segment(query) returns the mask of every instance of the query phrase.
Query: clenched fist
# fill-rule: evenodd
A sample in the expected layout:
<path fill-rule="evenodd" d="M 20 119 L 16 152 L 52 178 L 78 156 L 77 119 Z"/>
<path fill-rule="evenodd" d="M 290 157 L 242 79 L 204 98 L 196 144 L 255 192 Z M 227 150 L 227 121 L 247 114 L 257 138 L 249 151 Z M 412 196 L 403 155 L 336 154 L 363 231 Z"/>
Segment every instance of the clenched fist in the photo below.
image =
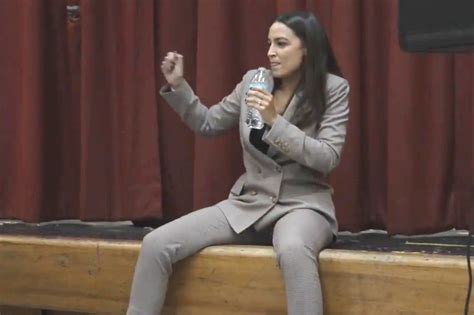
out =
<path fill-rule="evenodd" d="M 184 81 L 183 72 L 183 64 L 184 64 L 182 55 L 176 52 L 168 52 L 164 58 L 161 64 L 161 69 L 164 76 L 168 84 L 174 89 L 178 88 L 179 85 Z"/>

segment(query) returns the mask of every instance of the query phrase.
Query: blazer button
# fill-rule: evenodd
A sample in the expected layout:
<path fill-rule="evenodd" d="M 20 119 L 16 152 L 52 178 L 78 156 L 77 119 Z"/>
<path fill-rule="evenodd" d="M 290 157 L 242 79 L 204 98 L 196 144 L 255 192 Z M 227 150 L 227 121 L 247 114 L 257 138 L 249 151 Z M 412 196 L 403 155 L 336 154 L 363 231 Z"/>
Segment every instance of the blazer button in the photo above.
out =
<path fill-rule="evenodd" d="M 276 197 L 273 196 L 269 199 L 271 199 L 272 203 L 276 203 Z"/>
<path fill-rule="evenodd" d="M 251 191 L 251 195 L 253 196 L 257 195 L 257 192 L 255 191 Z"/>
<path fill-rule="evenodd" d="M 257 173 L 259 174 L 263 173 L 262 172 L 261 168 L 257 168 Z"/>
<path fill-rule="evenodd" d="M 281 167 L 280 166 L 276 166 L 275 169 L 276 172 L 281 173 Z"/>

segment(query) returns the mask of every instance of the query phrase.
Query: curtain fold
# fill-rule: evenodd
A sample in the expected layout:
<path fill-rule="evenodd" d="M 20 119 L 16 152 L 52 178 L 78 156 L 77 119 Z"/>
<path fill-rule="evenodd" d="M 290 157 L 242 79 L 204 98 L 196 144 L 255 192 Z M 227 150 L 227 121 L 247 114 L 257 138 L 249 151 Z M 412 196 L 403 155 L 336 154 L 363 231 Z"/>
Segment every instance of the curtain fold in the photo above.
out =
<path fill-rule="evenodd" d="M 193 135 L 158 94 L 164 82 L 159 66 L 167 51 L 178 51 L 185 56 L 185 76 L 203 102 L 211 106 L 231 91 L 248 69 L 267 65 L 267 31 L 276 15 L 289 10 L 310 10 L 316 14 L 325 28 L 343 73 L 351 86 L 348 134 L 341 164 L 329 178 L 335 189 L 334 198 L 341 230 L 385 229 L 391 234 L 431 233 L 448 229 L 474 227 L 472 201 L 474 190 L 474 95 L 474 53 L 456 54 L 412 54 L 401 51 L 398 44 L 397 1 L 359 0 L 246 0 L 236 1 L 202 0 L 177 1 L 171 0 L 22 0 L 0 2 L 0 41 L 10 43 L 0 51 L 0 167 L 0 217 L 20 219 L 33 222 L 66 218 L 101 220 L 167 221 L 225 198 L 232 183 L 244 171 L 238 132 L 233 129 L 222 137 L 209 139 Z M 66 5 L 79 5 L 81 15 L 68 18 Z"/>
<path fill-rule="evenodd" d="M 0 190 L 0 217 L 36 222 L 59 219 L 108 220 L 122 220 L 148 217 L 153 218 L 161 215 L 161 185 L 159 164 L 156 98 L 153 3 L 149 1 L 65 1 L 47 0 L 35 1 L 0 1 L 0 36 L 3 42 L 9 42 L 0 53 L 0 103 L 2 107 L 0 145 L 2 149 L 0 175 L 3 181 Z M 67 5 L 80 5 L 80 20 L 68 19 Z"/>
<path fill-rule="evenodd" d="M 165 82 L 161 74 L 161 62 L 168 51 L 178 51 L 186 57 L 184 65 L 186 78 L 191 85 L 195 86 L 196 79 L 197 11 L 197 0 L 182 1 L 164 0 L 155 2 L 154 14 L 155 18 L 154 28 L 155 32 L 154 40 L 155 44 L 155 72 L 157 76 L 157 84 L 155 90 L 157 96 L 159 139 L 160 167 L 162 179 L 162 196 L 163 220 L 170 220 L 190 212 L 193 208 L 194 135 L 190 130 L 184 127 L 176 113 L 169 107 L 159 95 L 159 89 Z"/>
<path fill-rule="evenodd" d="M 159 169 L 158 134 L 156 99 L 155 47 L 154 42 L 154 3 L 149 1 L 107 0 L 100 1 L 88 0 L 81 0 L 81 41 L 80 62 L 81 66 L 80 123 L 81 128 L 80 159 L 80 213 L 82 218 L 90 220 L 112 219 L 116 220 L 150 218 L 160 215 L 161 207 L 161 182 Z"/>
<path fill-rule="evenodd" d="M 38 1 L 0 1 L 0 42 L 4 43 L 0 52 L 0 105 L 1 109 L 0 134 L 0 146 L 2 150 L 0 156 L 0 213 L 2 217 L 20 218 L 33 221 L 38 221 L 50 216 L 52 209 L 60 206 L 61 200 L 60 195 L 70 193 L 72 186 L 61 184 L 61 175 L 66 167 L 67 160 L 61 147 L 68 135 L 62 133 L 64 127 L 67 128 L 67 119 L 61 121 L 58 116 L 67 115 L 68 109 L 60 106 L 67 96 L 67 87 L 57 83 L 67 81 L 64 71 L 65 65 L 64 38 L 65 30 L 62 26 L 63 12 L 57 2 L 44 0 Z"/>

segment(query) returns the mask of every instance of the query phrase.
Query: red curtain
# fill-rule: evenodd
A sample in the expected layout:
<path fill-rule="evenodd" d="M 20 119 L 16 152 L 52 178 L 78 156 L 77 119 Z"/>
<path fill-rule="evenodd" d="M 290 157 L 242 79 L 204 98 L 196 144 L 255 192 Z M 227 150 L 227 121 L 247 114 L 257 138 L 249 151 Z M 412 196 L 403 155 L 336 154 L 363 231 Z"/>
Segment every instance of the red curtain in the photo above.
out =
<path fill-rule="evenodd" d="M 0 217 L 31 221 L 77 218 L 85 220 L 120 220 L 161 216 L 161 183 L 159 165 L 156 99 L 153 5 L 151 1 L 105 1 L 5 0 L 0 2 L 0 39 L 4 44 L 0 53 L 0 102 L 2 109 L 0 128 L 0 147 L 2 151 L 0 163 Z M 80 4 L 80 19 L 67 18 L 67 5 Z"/>
<path fill-rule="evenodd" d="M 312 10 L 325 27 L 344 74 L 351 84 L 350 104 L 351 110 L 347 141 L 342 162 L 331 177 L 341 229 L 355 231 L 370 228 L 386 229 L 390 233 L 413 234 L 468 227 L 474 183 L 474 112 L 474 54 L 412 54 L 401 51 L 398 44 L 397 1 L 295 0 L 185 1 L 163 0 L 0 1 L 0 40 L 10 44 L 0 52 L 0 104 L 3 114 L 0 119 L 0 217 L 34 221 L 77 217 L 84 220 L 153 219 L 168 220 L 224 199 L 232 183 L 243 170 L 237 130 L 219 138 L 207 139 L 194 136 L 157 94 L 163 82 L 159 68 L 162 57 L 168 50 L 177 50 L 185 56 L 186 77 L 204 102 L 211 105 L 229 93 L 247 69 L 266 64 L 266 40 L 268 27 L 278 13 L 294 9 Z M 67 19 L 65 5 L 77 4 L 80 8 L 80 19 Z"/>

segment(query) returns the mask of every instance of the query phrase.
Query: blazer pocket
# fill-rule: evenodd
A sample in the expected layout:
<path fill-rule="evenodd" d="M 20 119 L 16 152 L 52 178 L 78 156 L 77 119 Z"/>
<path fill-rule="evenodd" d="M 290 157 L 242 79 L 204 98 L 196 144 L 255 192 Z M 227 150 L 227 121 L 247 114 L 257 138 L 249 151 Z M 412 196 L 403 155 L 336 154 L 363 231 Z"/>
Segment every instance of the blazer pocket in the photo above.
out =
<path fill-rule="evenodd" d="M 243 175 L 235 182 L 230 191 L 230 194 L 233 195 L 237 196 L 241 194 L 245 183 L 245 175 Z"/>

